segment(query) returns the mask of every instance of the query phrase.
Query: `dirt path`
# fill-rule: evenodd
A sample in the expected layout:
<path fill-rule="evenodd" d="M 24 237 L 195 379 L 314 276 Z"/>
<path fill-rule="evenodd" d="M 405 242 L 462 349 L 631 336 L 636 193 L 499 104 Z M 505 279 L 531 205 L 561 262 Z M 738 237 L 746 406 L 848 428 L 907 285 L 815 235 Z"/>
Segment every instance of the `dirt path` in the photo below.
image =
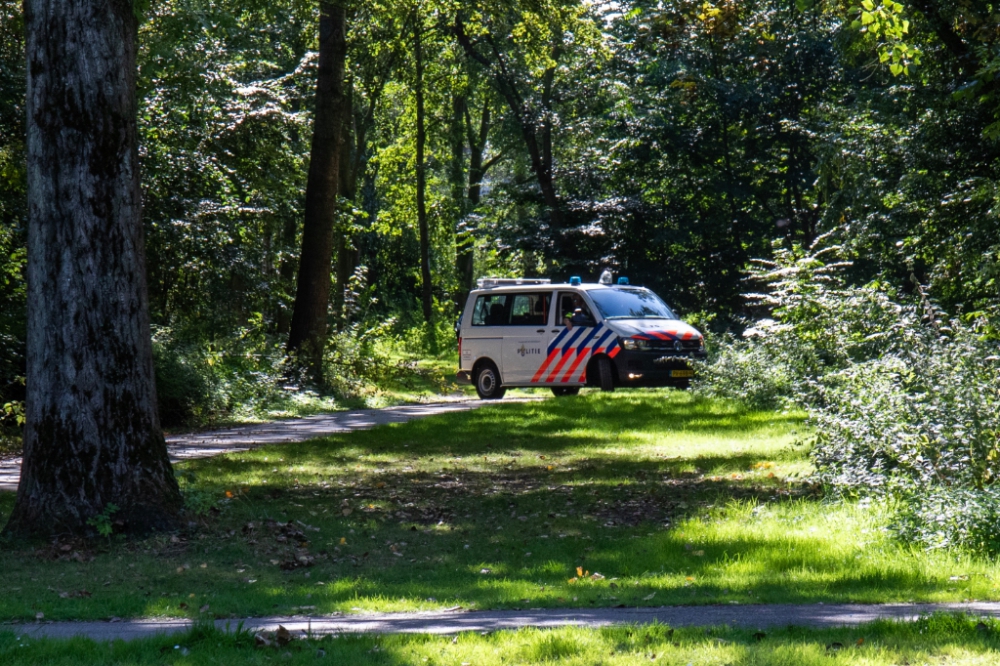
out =
<path fill-rule="evenodd" d="M 418 418 L 446 413 L 470 410 L 489 404 L 499 404 L 494 401 L 462 399 L 448 402 L 406 405 L 388 408 L 351 410 L 291 419 L 167 437 L 168 449 L 172 462 L 242 451 L 261 446 L 297 442 L 339 433 L 368 429 L 381 425 L 406 422 Z M 0 460 L 0 490 L 16 491 L 20 474 L 21 458 Z M 521 402 L 535 400 L 539 398 L 512 398 L 501 402 Z"/>
<path fill-rule="evenodd" d="M 450 634 L 468 631 L 482 632 L 530 627 L 549 628 L 564 626 L 599 627 L 617 624 L 647 624 L 656 622 L 675 627 L 728 625 L 747 629 L 764 629 L 792 625 L 815 628 L 854 626 L 882 619 L 909 620 L 939 612 L 958 612 L 980 617 L 1000 617 L 1000 602 L 975 602 L 971 603 L 863 605 L 859 604 L 743 605 L 642 608 L 516 610 L 500 611 L 458 611 L 318 616 L 313 617 L 295 616 L 218 620 L 216 624 L 220 629 L 233 631 L 238 627 L 255 632 L 276 630 L 280 624 L 296 635 L 318 635 L 348 633 L 413 633 Z M 143 619 L 130 621 L 92 622 L 64 622 L 0 625 L 0 630 L 32 637 L 68 638 L 74 636 L 85 636 L 100 641 L 137 639 L 158 634 L 169 634 L 186 631 L 192 626 L 192 620 L 172 619 Z"/>

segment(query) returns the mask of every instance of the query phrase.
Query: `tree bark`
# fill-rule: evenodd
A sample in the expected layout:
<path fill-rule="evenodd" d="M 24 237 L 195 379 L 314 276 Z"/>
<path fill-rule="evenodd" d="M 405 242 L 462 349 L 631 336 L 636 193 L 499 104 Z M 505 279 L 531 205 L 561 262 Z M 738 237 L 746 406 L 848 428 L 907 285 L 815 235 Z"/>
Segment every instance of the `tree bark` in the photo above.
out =
<path fill-rule="evenodd" d="M 338 207 L 338 187 L 344 106 L 344 70 L 346 55 L 346 13 L 343 6 L 324 1 L 321 5 L 319 61 L 314 127 L 307 184 L 302 244 L 295 302 L 287 347 L 289 352 L 298 352 L 311 368 L 314 381 L 322 382 L 322 357 L 328 326 L 334 233 Z"/>
<path fill-rule="evenodd" d="M 451 159 L 449 173 L 450 188 L 455 210 L 454 236 L 455 248 L 455 267 L 459 285 L 455 301 L 458 311 L 463 307 L 470 288 L 473 250 L 472 237 L 463 226 L 469 211 L 466 188 L 465 150 L 466 140 L 466 118 L 468 114 L 468 102 L 464 91 L 452 95 L 452 114 L 449 132 L 449 143 L 451 151 Z"/>
<path fill-rule="evenodd" d="M 86 521 L 101 514 L 110 518 L 116 531 L 136 533 L 177 527 L 182 506 L 157 415 L 148 311 L 137 145 L 136 90 L 137 19 L 130 2 L 99 0 L 28 0 L 25 4 L 28 74 L 28 284 L 27 399 L 23 466 L 15 506 L 5 532 L 24 535 L 83 534 L 94 531 Z"/>
<path fill-rule="evenodd" d="M 426 126 L 424 102 L 424 66 L 422 35 L 422 23 L 419 14 L 414 24 L 415 93 L 416 115 L 416 198 L 420 251 L 420 257 L 422 288 L 421 292 L 423 316 L 428 325 L 428 329 L 433 335 L 432 316 L 432 290 L 430 260 L 430 243 L 426 204 L 426 167 L 425 160 Z"/>

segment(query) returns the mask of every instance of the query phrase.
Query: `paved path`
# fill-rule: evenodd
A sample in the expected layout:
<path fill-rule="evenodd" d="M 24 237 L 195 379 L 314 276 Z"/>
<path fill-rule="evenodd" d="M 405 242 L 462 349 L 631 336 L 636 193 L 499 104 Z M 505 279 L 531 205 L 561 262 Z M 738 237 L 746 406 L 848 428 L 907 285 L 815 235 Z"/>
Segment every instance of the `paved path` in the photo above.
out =
<path fill-rule="evenodd" d="M 217 620 L 216 625 L 223 630 L 235 630 L 241 623 L 243 629 L 255 632 L 276 630 L 280 624 L 294 634 L 379 633 L 413 633 L 450 634 L 468 631 L 483 632 L 527 627 L 550 628 L 565 626 L 599 627 L 617 624 L 646 624 L 656 622 L 674 627 L 727 625 L 750 629 L 765 629 L 792 625 L 816 628 L 854 626 L 881 619 L 911 620 L 938 612 L 958 612 L 980 617 L 1000 617 L 1000 602 L 974 602 L 972 603 L 863 605 L 859 604 L 743 605 L 608 609 L 553 609 L 522 611 L 441 611 L 437 612 L 278 617 Z M 64 622 L 0 625 L 0 630 L 33 637 L 67 638 L 74 636 L 85 636 L 101 641 L 120 639 L 127 640 L 186 631 L 193 625 L 189 619 L 144 619 L 131 621 L 99 622 Z"/>
<path fill-rule="evenodd" d="M 378 409 L 351 410 L 292 419 L 233 427 L 228 429 L 171 436 L 167 437 L 168 449 L 172 462 L 242 451 L 261 446 L 303 441 L 333 434 L 372 428 L 381 425 L 404 422 L 417 418 L 445 413 L 470 410 L 488 404 L 498 404 L 497 402 L 464 399 L 446 402 L 407 405 Z M 21 458 L 0 460 L 0 490 L 16 491 L 20 472 Z M 539 399 L 529 397 L 508 399 L 502 402 L 525 402 Z"/>

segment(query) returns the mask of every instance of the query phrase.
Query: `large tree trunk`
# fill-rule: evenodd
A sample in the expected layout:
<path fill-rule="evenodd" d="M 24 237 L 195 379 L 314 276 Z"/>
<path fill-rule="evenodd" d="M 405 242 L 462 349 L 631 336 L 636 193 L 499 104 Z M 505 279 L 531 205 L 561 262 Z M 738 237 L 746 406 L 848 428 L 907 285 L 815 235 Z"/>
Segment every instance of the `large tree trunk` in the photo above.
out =
<path fill-rule="evenodd" d="M 332 268 L 331 264 L 338 199 L 338 181 L 344 109 L 344 70 L 346 55 L 346 13 L 343 6 L 323 1 L 321 5 L 319 59 L 315 119 L 307 184 L 302 244 L 295 302 L 287 347 L 290 352 L 296 352 L 310 365 L 314 381 L 322 381 L 322 355 L 327 332 Z"/>
<path fill-rule="evenodd" d="M 100 514 L 110 517 L 117 531 L 134 533 L 176 527 L 183 502 L 169 462 L 157 412 L 149 325 L 137 149 L 136 90 L 137 21 L 131 3 L 96 0 L 29 0 L 25 3 L 28 71 L 28 203 L 29 207 L 27 400 L 23 466 L 16 501 L 6 532 L 21 534 L 87 533 L 89 519 Z"/>
<path fill-rule="evenodd" d="M 422 47 L 422 22 L 419 16 L 415 22 L 414 35 L 416 126 L 416 200 L 418 223 L 422 288 L 422 308 L 425 321 L 430 325 L 432 320 L 432 291 L 430 261 L 430 243 L 426 204 L 426 176 L 425 151 L 426 137 L 423 76 L 425 66 Z"/>

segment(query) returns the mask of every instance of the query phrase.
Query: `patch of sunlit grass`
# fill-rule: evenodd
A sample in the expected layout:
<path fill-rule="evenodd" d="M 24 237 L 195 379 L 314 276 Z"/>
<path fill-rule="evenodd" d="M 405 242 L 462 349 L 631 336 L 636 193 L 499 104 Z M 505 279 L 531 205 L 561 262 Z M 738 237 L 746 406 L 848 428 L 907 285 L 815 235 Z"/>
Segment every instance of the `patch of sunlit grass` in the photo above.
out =
<path fill-rule="evenodd" d="M 809 469 L 805 448 L 794 443 L 802 425 L 800 415 L 742 411 L 738 406 L 673 391 L 642 391 L 609 395 L 586 392 L 577 397 L 533 403 L 504 404 L 292 445 L 271 447 L 179 465 L 178 471 L 185 493 L 209 498 L 186 532 L 133 541 L 63 542 L 23 548 L 8 543 L 0 553 L 5 593 L 0 596 L 0 618 L 90 619 L 154 615 L 229 617 L 307 611 L 410 610 L 447 607 L 502 608 L 775 602 L 997 599 L 1000 566 L 980 558 L 915 550 L 893 540 L 886 530 L 887 515 L 878 505 L 827 504 L 799 476 Z M 0 493 L 0 512 L 10 510 L 13 495 Z"/>

